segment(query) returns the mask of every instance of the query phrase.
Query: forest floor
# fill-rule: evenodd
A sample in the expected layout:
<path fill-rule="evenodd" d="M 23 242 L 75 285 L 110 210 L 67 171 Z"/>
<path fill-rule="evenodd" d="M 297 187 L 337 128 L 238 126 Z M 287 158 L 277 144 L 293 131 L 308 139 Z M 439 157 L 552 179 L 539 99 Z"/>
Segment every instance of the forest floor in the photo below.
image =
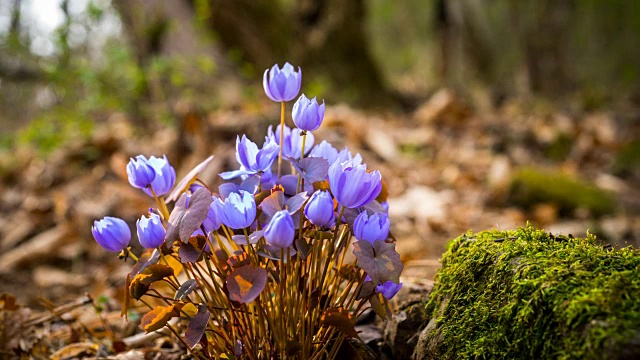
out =
<path fill-rule="evenodd" d="M 417 282 L 433 278 L 447 241 L 469 230 L 510 229 L 532 222 L 553 232 L 583 236 L 588 229 L 603 241 L 623 246 L 640 244 L 640 110 L 634 109 L 572 113 L 550 108 L 535 108 L 514 100 L 493 111 L 478 111 L 450 92 L 442 89 L 411 114 L 371 114 L 342 105 L 328 106 L 323 126 L 315 134 L 316 144 L 325 139 L 337 147 L 347 146 L 354 152 L 360 152 L 369 168 L 380 170 L 388 186 L 392 232 L 406 267 L 403 280 Z M 236 135 L 246 134 L 254 141 L 262 139 L 269 124 L 275 124 L 278 115 L 275 108 L 268 113 L 254 107 L 204 114 L 185 109 L 174 127 L 143 132 L 134 128 L 124 115 L 112 114 L 89 141 L 71 141 L 44 160 L 34 155 L 33 149 L 23 148 L 0 158 L 0 293 L 12 293 L 25 311 L 19 315 L 35 324 L 51 324 L 52 317 L 64 320 L 60 324 L 47 326 L 49 352 L 70 343 L 82 343 L 76 351 L 96 350 L 99 337 L 112 336 L 96 330 L 104 320 L 122 332 L 113 336 L 123 338 L 135 334 L 136 326 L 122 324 L 118 302 L 130 264 L 124 264 L 95 244 L 90 231 L 92 221 L 106 215 L 122 217 L 131 225 L 154 201 L 128 184 L 124 168 L 130 157 L 140 154 L 167 155 L 180 177 L 212 153 L 216 158 L 199 177 L 215 189 L 222 181 L 216 174 L 237 167 L 234 154 Z M 42 345 L 43 331 L 32 334 L 19 346 Z M 101 318 L 88 303 L 87 292 L 103 310 Z M 47 311 L 63 304 L 70 305 L 45 318 Z"/>

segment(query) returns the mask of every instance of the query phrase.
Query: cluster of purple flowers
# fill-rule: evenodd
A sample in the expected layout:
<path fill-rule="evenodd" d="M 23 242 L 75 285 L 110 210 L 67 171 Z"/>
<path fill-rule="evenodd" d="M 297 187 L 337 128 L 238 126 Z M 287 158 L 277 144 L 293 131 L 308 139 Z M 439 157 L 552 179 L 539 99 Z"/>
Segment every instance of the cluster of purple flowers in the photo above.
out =
<path fill-rule="evenodd" d="M 219 186 L 219 194 L 212 194 L 210 205 L 204 209 L 206 216 L 195 232 L 208 236 L 224 227 L 219 235 L 236 234 L 230 241 L 243 234 L 251 233 L 252 244 L 263 238 L 265 243 L 273 247 L 283 249 L 291 248 L 295 254 L 294 241 L 300 225 L 331 231 L 339 224 L 346 224 L 357 240 L 372 243 L 388 240 L 390 222 L 384 206 L 377 202 L 383 186 L 380 172 L 368 170 L 359 154 L 353 155 L 347 148 L 339 151 L 325 140 L 314 146 L 314 137 L 310 132 L 318 129 L 324 118 L 325 105 L 302 94 L 293 106 L 292 118 L 296 128 L 277 126 L 273 132 L 271 126 L 261 148 L 244 135 L 236 139 L 236 158 L 240 169 L 221 173 L 220 178 L 235 181 Z M 164 156 L 160 158 L 139 155 L 126 166 L 130 184 L 153 197 L 160 197 L 172 191 L 175 180 L 175 171 Z M 273 101 L 286 102 L 294 99 L 300 91 L 301 72 L 287 62 L 281 69 L 276 65 L 265 72 L 263 82 L 265 93 Z M 127 249 L 131 236 L 128 225 L 121 219 L 106 217 L 95 222 L 92 230 L 95 240 L 108 251 L 118 252 Z M 149 217 L 143 216 L 135 223 L 140 244 L 146 248 L 170 247 L 167 215 L 150 210 Z M 284 159 L 289 161 L 298 174 L 283 175 L 277 179 L 274 169 L 280 148 Z M 403 285 L 388 281 L 376 285 L 376 291 L 390 300 Z M 266 191 L 270 194 L 268 201 L 258 195 Z M 199 185 L 190 188 L 187 192 L 195 192 Z M 256 203 L 258 197 L 262 203 Z"/>

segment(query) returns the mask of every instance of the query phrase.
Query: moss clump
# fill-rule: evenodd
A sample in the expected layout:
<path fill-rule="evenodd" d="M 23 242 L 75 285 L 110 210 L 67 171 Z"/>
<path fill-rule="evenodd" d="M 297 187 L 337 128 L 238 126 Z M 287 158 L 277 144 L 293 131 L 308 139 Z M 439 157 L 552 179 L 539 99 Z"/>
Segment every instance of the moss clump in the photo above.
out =
<path fill-rule="evenodd" d="M 469 359 L 618 359 L 640 354 L 638 339 L 640 332 L 640 251 L 631 248 L 615 249 L 602 247 L 593 236 L 583 239 L 555 236 L 529 226 L 515 231 L 505 232 L 492 231 L 475 234 L 469 233 L 456 239 L 442 258 L 443 266 L 436 276 L 436 285 L 426 308 L 436 325 L 428 334 L 429 344 L 427 349 L 418 349 L 420 358 Z"/>
<path fill-rule="evenodd" d="M 509 193 L 509 200 L 515 204 L 527 208 L 539 203 L 553 203 L 557 205 L 561 212 L 569 212 L 577 208 L 585 208 L 595 215 L 601 215 L 612 213 L 615 209 L 615 199 L 611 194 L 592 185 L 560 174 L 548 173 L 529 168 L 525 168 L 516 172 L 512 178 Z"/>

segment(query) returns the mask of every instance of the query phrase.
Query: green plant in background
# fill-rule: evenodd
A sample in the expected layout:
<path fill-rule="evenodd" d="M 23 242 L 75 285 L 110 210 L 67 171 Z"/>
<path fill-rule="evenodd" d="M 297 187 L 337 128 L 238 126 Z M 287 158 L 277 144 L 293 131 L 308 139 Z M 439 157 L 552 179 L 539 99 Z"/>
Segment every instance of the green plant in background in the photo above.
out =
<path fill-rule="evenodd" d="M 513 175 L 508 195 L 509 201 L 525 208 L 529 208 L 538 203 L 553 203 L 563 212 L 569 212 L 579 208 L 587 209 L 595 216 L 612 213 L 616 208 L 615 198 L 610 193 L 584 181 L 572 178 L 565 175 L 543 171 L 532 168 L 522 168 Z"/>
<path fill-rule="evenodd" d="M 431 331 L 423 337 L 420 349 L 422 358 L 461 359 L 601 359 L 624 358 L 626 351 L 633 350 L 640 324 L 640 251 L 630 247 L 619 249 L 601 245 L 592 234 L 583 239 L 570 236 L 556 236 L 530 226 L 513 231 L 488 231 L 475 234 L 468 233 L 457 238 L 442 259 L 442 267 L 436 275 L 436 284 L 427 307 L 432 316 Z"/>

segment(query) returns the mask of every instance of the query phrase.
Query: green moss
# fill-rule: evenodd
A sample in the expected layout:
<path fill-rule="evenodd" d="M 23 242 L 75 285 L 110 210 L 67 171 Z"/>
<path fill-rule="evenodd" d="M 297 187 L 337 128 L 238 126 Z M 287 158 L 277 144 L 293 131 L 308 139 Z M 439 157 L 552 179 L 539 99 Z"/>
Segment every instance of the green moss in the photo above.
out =
<path fill-rule="evenodd" d="M 456 239 L 442 258 L 443 267 L 436 276 L 436 285 L 426 308 L 437 321 L 437 327 L 430 335 L 432 346 L 428 352 L 432 358 L 461 359 L 596 359 L 621 357 L 620 351 L 635 340 L 640 327 L 640 251 L 631 248 L 615 249 L 604 249 L 593 236 L 583 239 L 553 236 L 529 226 L 515 231 L 505 232 L 492 231 L 475 234 L 469 233 Z"/>
<path fill-rule="evenodd" d="M 561 212 L 569 212 L 577 208 L 588 209 L 593 215 L 601 215 L 611 213 L 615 210 L 615 199 L 611 194 L 591 184 L 559 174 L 542 172 L 531 168 L 523 168 L 513 174 L 509 192 L 509 200 L 515 204 L 527 208 L 538 203 L 553 203 L 557 205 Z"/>

